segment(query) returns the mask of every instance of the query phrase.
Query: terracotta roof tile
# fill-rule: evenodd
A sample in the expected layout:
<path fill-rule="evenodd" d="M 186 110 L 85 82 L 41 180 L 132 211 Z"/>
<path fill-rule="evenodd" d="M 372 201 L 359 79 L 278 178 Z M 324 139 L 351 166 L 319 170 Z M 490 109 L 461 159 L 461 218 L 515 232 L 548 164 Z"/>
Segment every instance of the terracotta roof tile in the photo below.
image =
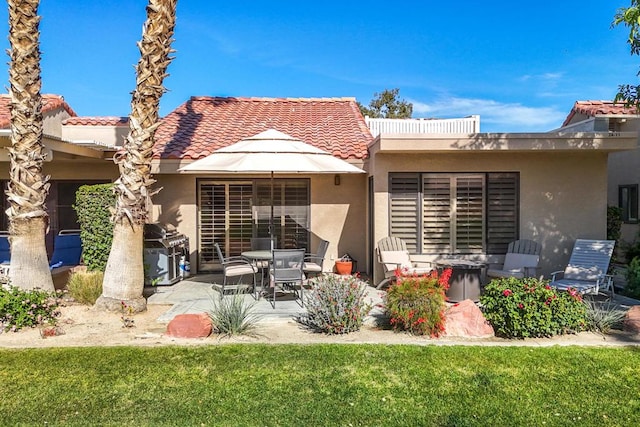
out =
<path fill-rule="evenodd" d="M 52 94 L 42 94 L 42 114 L 59 108 L 65 109 L 71 116 L 76 116 L 76 114 L 64 100 L 63 96 Z M 0 128 L 9 128 L 10 124 L 10 112 L 9 108 L 11 100 L 10 96 L 7 94 L 0 94 Z"/>
<path fill-rule="evenodd" d="M 128 117 L 110 116 L 93 117 L 87 116 L 78 116 L 76 117 L 71 117 L 63 121 L 63 125 L 70 125 L 93 126 L 121 126 L 128 125 L 129 120 Z"/>
<path fill-rule="evenodd" d="M 366 159 L 368 146 L 373 139 L 354 98 L 258 98 L 192 97 L 187 101 L 165 117 L 155 134 L 154 157 L 166 159 L 196 159 L 205 157 L 218 149 L 271 128 L 278 130 L 331 153 L 340 159 Z"/>
<path fill-rule="evenodd" d="M 588 100 L 586 101 L 576 101 L 572 109 L 562 126 L 568 125 L 575 114 L 580 114 L 593 117 L 600 115 L 638 115 L 634 108 L 626 108 L 622 102 L 615 103 L 612 101 L 608 101 Z"/>

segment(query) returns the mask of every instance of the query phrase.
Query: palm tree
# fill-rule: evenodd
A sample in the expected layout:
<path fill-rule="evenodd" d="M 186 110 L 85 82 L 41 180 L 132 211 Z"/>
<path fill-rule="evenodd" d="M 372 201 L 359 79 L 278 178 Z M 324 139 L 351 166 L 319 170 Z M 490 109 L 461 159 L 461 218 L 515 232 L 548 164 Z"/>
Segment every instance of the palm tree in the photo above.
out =
<path fill-rule="evenodd" d="M 42 167 L 45 155 L 42 140 L 43 129 L 40 62 L 38 0 L 9 0 L 9 31 L 10 51 L 9 84 L 11 120 L 10 179 L 7 194 L 10 206 L 7 212 L 10 223 L 9 227 L 11 243 L 11 263 L 9 276 L 12 284 L 23 289 L 40 288 L 53 291 L 54 287 L 49 267 L 45 243 L 45 237 L 48 219 L 45 203 L 49 188 L 49 177 L 42 174 Z"/>
<path fill-rule="evenodd" d="M 103 293 L 96 303 L 98 307 L 112 311 L 120 309 L 124 301 L 134 312 L 146 310 L 146 301 L 143 296 L 144 282 L 143 253 L 143 229 L 148 217 L 151 193 L 150 187 L 155 181 L 151 176 L 151 164 L 155 130 L 159 123 L 159 101 L 165 91 L 163 84 L 167 68 L 172 59 L 171 55 L 171 44 L 175 25 L 177 0 L 149 0 L 147 7 L 147 17 L 143 30 L 142 40 L 138 44 L 141 56 L 136 68 L 136 87 L 132 95 L 131 110 L 129 121 L 130 130 L 124 146 L 124 151 L 115 160 L 119 165 L 120 177 L 116 182 L 117 203 L 114 218 L 114 232 L 112 246 L 107 263 L 103 285 Z"/>

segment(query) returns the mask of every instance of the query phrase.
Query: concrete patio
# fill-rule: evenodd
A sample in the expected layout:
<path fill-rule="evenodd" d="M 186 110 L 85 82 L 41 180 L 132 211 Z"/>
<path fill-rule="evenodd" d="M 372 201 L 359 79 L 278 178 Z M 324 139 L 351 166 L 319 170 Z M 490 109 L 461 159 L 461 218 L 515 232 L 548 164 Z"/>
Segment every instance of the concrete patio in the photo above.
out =
<path fill-rule="evenodd" d="M 148 297 L 147 303 L 151 305 L 171 305 L 173 306 L 156 320 L 162 323 L 167 323 L 179 314 L 208 312 L 212 309 L 214 298 L 218 298 L 220 286 L 218 284 L 222 283 L 222 274 L 200 274 L 168 286 L 145 287 L 145 293 Z M 225 291 L 226 296 L 230 295 L 236 290 L 245 292 L 244 299 L 247 304 L 255 304 L 253 312 L 259 316 L 262 322 L 268 322 L 290 320 L 306 311 L 300 305 L 300 300 L 295 300 L 292 293 L 278 293 L 274 310 L 270 299 L 260 298 L 256 302 L 249 286 L 241 285 L 239 290 L 237 285 L 227 285 Z M 372 287 L 368 287 L 366 301 L 374 307 L 370 315 L 368 320 L 372 321 L 375 317 L 381 314 L 381 310 L 375 306 L 382 301 L 381 292 Z"/>

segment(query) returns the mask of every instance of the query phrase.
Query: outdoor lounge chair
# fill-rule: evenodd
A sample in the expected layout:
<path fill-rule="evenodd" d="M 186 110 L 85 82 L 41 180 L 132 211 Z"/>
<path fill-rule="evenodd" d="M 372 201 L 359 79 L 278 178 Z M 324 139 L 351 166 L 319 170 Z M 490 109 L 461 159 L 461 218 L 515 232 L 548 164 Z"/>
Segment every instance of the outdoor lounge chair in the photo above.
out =
<path fill-rule="evenodd" d="M 253 279 L 252 286 L 253 284 L 252 291 L 257 300 L 257 293 L 256 280 L 255 276 L 258 272 L 258 268 L 246 259 L 240 256 L 230 257 L 224 257 L 221 249 L 218 243 L 214 244 L 220 262 L 223 268 L 223 281 L 221 291 L 222 296 L 224 296 L 225 287 L 227 283 L 227 279 L 230 277 L 238 277 L 238 285 L 244 276 L 251 275 Z"/>
<path fill-rule="evenodd" d="M 80 235 L 80 230 L 61 230 L 54 240 L 54 250 L 49 264 L 52 276 L 53 284 L 56 289 L 61 289 L 65 287 L 68 281 L 70 275 L 73 268 L 81 264 L 82 252 L 82 241 Z"/>
<path fill-rule="evenodd" d="M 609 292 L 611 297 L 614 293 L 612 276 L 606 275 L 615 244 L 615 240 L 596 240 L 576 239 L 568 264 L 564 271 L 558 271 L 551 273 L 551 281 L 550 286 L 560 290 L 576 289 L 580 294 L 597 295 L 602 292 Z"/>
<path fill-rule="evenodd" d="M 323 270 L 323 266 L 324 260 L 329 244 L 329 242 L 325 240 L 321 240 L 315 253 L 309 253 L 305 254 L 303 271 L 308 278 L 309 274 L 316 276 L 322 274 Z"/>
<path fill-rule="evenodd" d="M 300 298 L 300 305 L 304 306 L 303 295 L 305 276 L 303 271 L 304 249 L 274 249 L 270 276 L 271 285 L 273 289 L 272 305 L 275 310 L 276 295 L 276 291 L 279 286 L 283 290 L 288 290 L 292 291 L 297 299 Z"/>
<path fill-rule="evenodd" d="M 408 274 L 427 274 L 432 270 L 431 263 L 411 260 L 410 255 L 405 242 L 401 238 L 390 236 L 382 239 L 378 242 L 377 247 L 378 261 L 382 264 L 385 278 L 377 285 L 377 289 L 381 289 L 395 279 L 397 269 Z"/>
<path fill-rule="evenodd" d="M 509 244 L 503 265 L 497 268 L 491 268 L 487 269 L 486 276 L 497 278 L 504 277 L 514 277 L 520 279 L 526 277 L 535 277 L 536 271 L 539 261 L 539 257 L 541 250 L 540 244 L 534 241 L 528 240 L 517 240 Z"/>
<path fill-rule="evenodd" d="M 10 263 L 11 256 L 10 252 L 9 233 L 2 231 L 0 234 L 0 275 L 8 275 Z"/>

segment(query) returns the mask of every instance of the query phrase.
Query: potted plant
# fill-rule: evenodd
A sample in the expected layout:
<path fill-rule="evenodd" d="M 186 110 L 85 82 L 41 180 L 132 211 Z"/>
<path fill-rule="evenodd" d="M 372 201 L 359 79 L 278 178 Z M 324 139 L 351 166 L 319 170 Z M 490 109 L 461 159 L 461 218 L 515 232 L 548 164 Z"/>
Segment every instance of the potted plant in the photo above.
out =
<path fill-rule="evenodd" d="M 352 271 L 353 265 L 351 258 L 347 255 L 343 255 L 340 259 L 336 260 L 335 265 L 336 272 L 341 275 L 350 275 Z"/>

